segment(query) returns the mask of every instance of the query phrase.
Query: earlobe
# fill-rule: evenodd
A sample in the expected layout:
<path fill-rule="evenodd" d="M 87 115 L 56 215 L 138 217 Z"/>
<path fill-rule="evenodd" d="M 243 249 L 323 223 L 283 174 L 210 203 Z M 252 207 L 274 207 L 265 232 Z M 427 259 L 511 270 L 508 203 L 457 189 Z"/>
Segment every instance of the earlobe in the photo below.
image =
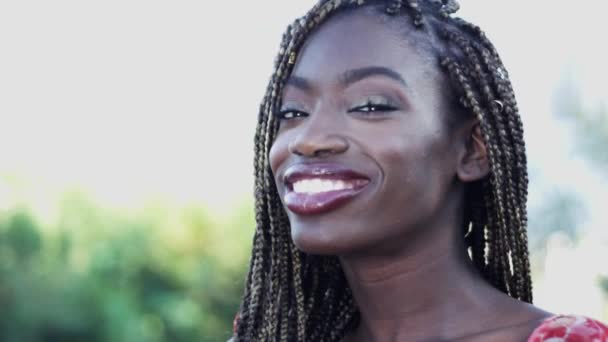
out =
<path fill-rule="evenodd" d="M 480 125 L 478 121 L 476 121 L 467 130 L 466 140 L 463 147 L 457 171 L 458 178 L 463 182 L 471 182 L 482 179 L 489 174 L 490 170 L 488 150 L 482 134 Z"/>

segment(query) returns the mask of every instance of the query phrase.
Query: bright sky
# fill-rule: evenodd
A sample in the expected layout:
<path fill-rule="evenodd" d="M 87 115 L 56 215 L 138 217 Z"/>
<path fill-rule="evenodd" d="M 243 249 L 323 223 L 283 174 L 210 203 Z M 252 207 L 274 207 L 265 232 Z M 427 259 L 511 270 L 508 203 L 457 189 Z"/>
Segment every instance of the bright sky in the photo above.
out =
<path fill-rule="evenodd" d="M 117 205 L 135 204 L 151 194 L 161 194 L 179 201 L 201 201 L 219 208 L 239 197 L 249 197 L 252 189 L 252 143 L 257 109 L 267 82 L 282 32 L 288 23 L 312 4 L 313 0 L 213 1 L 106 0 L 102 1 L 59 0 L 47 1 L 0 1 L 0 209 L 17 201 L 13 185 L 19 182 L 40 200 L 64 191 L 68 186 L 77 185 L 95 194 L 100 200 Z M 576 157 L 568 127 L 556 120 L 551 113 L 553 91 L 568 72 L 575 75 L 587 106 L 594 108 L 608 100 L 605 83 L 608 78 L 605 16 L 608 3 L 601 1 L 509 0 L 461 0 L 463 7 L 460 15 L 479 24 L 496 44 L 512 77 L 524 122 L 532 174 L 531 206 L 539 205 L 556 188 L 570 188 L 580 193 L 590 210 L 591 226 L 606 236 L 608 217 L 605 207 L 608 192 L 606 182 Z M 544 300 L 550 304 L 563 293 L 555 280 L 546 285 L 557 294 Z M 556 258 L 557 269 L 564 264 Z"/>
<path fill-rule="evenodd" d="M 289 22 L 312 4 L 312 0 L 271 0 L 251 2 L 204 1 L 37 1 L 25 0 L 0 3 L 0 166 L 0 174 L 10 174 L 62 187 L 69 184 L 77 184 L 93 191 L 102 199 L 114 202 L 137 201 L 151 193 L 161 193 L 180 199 L 226 204 L 239 195 L 246 196 L 251 190 L 252 139 L 257 108 L 266 85 L 282 31 Z M 608 78 L 603 63 L 608 57 L 607 49 L 598 47 L 605 37 L 599 27 L 606 9 L 599 0 L 570 2 L 542 0 L 529 1 L 463 0 L 462 16 L 480 24 L 497 45 L 512 76 L 522 111 L 533 169 L 542 170 L 542 182 L 557 183 L 571 182 L 577 188 L 595 189 L 596 180 L 582 175 L 586 171 L 568 158 L 572 148 L 566 133 L 550 114 L 551 95 L 567 66 L 578 71 L 584 94 L 594 103 L 606 99 L 603 83 Z"/>

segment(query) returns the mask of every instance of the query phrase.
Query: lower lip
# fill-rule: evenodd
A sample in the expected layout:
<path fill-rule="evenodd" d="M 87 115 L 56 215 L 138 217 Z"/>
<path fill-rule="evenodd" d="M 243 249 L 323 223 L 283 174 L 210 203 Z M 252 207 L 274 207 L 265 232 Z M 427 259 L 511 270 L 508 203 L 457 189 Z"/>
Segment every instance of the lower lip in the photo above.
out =
<path fill-rule="evenodd" d="M 316 215 L 328 212 L 337 208 L 345 204 L 361 193 L 362 190 L 366 185 L 359 188 L 332 191 L 317 193 L 297 193 L 290 191 L 285 195 L 284 200 L 286 207 L 293 212 L 300 215 Z"/>

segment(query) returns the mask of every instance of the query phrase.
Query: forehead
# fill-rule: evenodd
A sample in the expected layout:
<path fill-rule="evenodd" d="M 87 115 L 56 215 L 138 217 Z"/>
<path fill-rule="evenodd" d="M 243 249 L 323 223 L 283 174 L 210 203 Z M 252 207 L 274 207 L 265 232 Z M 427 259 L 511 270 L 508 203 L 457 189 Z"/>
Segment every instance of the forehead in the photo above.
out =
<path fill-rule="evenodd" d="M 355 10 L 354 12 L 340 13 L 321 25 L 307 40 L 301 50 L 292 74 L 296 76 L 320 82 L 336 80 L 343 73 L 349 70 L 373 66 L 387 67 L 399 73 L 409 83 L 421 79 L 436 78 L 438 70 L 433 54 L 418 41 L 426 39 L 421 32 L 416 32 L 404 18 L 384 18 L 379 15 L 374 15 L 362 10 Z M 388 22 L 404 19 L 403 23 Z"/>

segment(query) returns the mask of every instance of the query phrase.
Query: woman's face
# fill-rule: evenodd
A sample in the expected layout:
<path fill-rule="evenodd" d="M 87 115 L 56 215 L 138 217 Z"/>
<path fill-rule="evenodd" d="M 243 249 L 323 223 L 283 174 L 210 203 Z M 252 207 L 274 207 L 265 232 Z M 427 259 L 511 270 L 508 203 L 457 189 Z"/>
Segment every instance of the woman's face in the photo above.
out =
<path fill-rule="evenodd" d="M 310 37 L 302 49 L 283 93 L 278 135 L 271 148 L 269 158 L 279 194 L 290 221 L 293 241 L 302 250 L 309 253 L 338 255 L 363 252 L 390 252 L 433 230 L 438 230 L 448 214 L 447 209 L 456 179 L 457 145 L 446 124 L 444 80 L 433 58 L 421 48 L 412 47 L 404 38 L 408 33 L 398 32 L 379 19 L 364 13 L 355 12 L 332 18 Z"/>

